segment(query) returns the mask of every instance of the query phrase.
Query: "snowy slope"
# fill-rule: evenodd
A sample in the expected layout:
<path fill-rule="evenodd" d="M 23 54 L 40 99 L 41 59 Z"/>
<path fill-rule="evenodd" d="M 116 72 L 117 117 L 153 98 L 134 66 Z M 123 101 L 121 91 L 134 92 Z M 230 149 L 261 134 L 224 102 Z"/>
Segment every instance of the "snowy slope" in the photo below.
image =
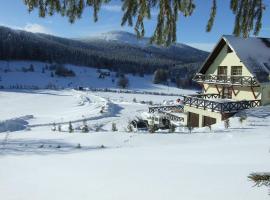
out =
<path fill-rule="evenodd" d="M 113 73 L 111 77 L 107 77 L 104 79 L 98 79 L 99 74 L 95 68 L 83 67 L 85 66 L 66 65 L 67 68 L 72 69 L 76 73 L 76 77 L 51 77 L 51 71 L 47 70 L 43 74 L 41 69 L 50 64 L 40 62 L 18 61 L 7 62 L 5 61 L 0 61 L 0 86 L 4 86 L 6 88 L 10 88 L 10 86 L 22 86 L 29 87 L 36 86 L 40 89 L 48 88 L 48 86 L 55 86 L 58 88 L 76 88 L 80 86 L 92 88 L 119 88 L 117 85 L 117 79 Z M 149 91 L 153 91 L 169 93 L 181 94 L 186 93 L 190 93 L 190 90 L 185 90 L 179 89 L 174 86 L 170 87 L 162 85 L 157 85 L 152 83 L 153 75 L 147 75 L 144 77 L 133 76 L 129 74 L 127 76 L 129 80 L 129 89 L 134 90 Z M 29 64 L 33 64 L 35 71 L 33 72 L 22 72 L 23 67 L 27 68 L 31 65 Z M 113 84 L 112 79 L 116 79 Z"/>
<path fill-rule="evenodd" d="M 40 73 L 44 63 L 34 63 L 35 72 L 21 73 L 21 67 L 29 67 L 30 62 L 1 62 L 0 69 L 1 80 L 0 85 L 33 85 L 43 88 L 49 83 L 66 88 L 62 90 L 22 90 L 10 89 L 0 90 L 0 190 L 1 198 L 8 200 L 56 200 L 60 199 L 71 200 L 77 199 L 118 200 L 131 200 L 146 199 L 165 200 L 169 199 L 202 200 L 252 200 L 256 199 L 265 200 L 269 199 L 267 187 L 254 187 L 247 177 L 252 172 L 268 172 L 270 167 L 269 152 L 270 136 L 268 132 L 270 121 L 270 107 L 262 107 L 243 112 L 230 119 L 230 127 L 226 130 L 223 123 L 208 127 L 193 130 L 191 135 L 186 128 L 178 128 L 176 133 L 168 135 L 167 130 L 152 134 L 144 132 L 127 133 L 127 126 L 129 122 L 147 110 L 148 106 L 141 101 L 151 101 L 158 104 L 170 100 L 175 101 L 177 96 L 167 96 L 143 94 L 134 94 L 102 92 L 78 91 L 71 89 L 76 86 L 117 88 L 109 79 L 102 80 L 97 78 L 97 74 L 95 69 L 81 67 L 69 65 L 68 67 L 76 72 L 77 76 L 73 78 L 65 78 L 50 77 L 50 72 Z M 195 92 L 151 84 L 151 76 L 142 78 L 130 76 L 131 89 L 138 89 L 150 91 L 172 92 L 180 94 Z M 90 133 L 82 133 L 78 128 L 83 125 L 84 119 L 90 128 Z M 53 122 L 61 124 L 62 132 L 51 130 Z M 69 120 L 75 129 L 74 133 L 68 133 L 68 127 Z M 116 124 L 118 131 L 112 133 L 112 123 Z M 248 116 L 241 124 L 239 116 Z"/>
<path fill-rule="evenodd" d="M 270 136 L 267 130 L 270 122 L 270 107 L 254 109 L 246 113 L 247 119 L 241 124 L 238 117 L 230 118 L 230 129 L 225 129 L 222 123 L 209 128 L 195 129 L 191 135 L 184 129 L 174 134 L 167 134 L 161 132 L 156 134 L 138 133 L 128 133 L 124 130 L 128 120 L 147 109 L 146 105 L 133 102 L 132 98 L 136 97 L 138 101 L 152 99 L 158 103 L 173 97 L 128 94 L 79 92 L 73 90 L 57 91 L 46 90 L 42 94 L 7 92 L 1 92 L 0 105 L 11 102 L 4 111 L 0 113 L 1 119 L 8 117 L 16 117 L 33 113 L 25 101 L 33 102 L 34 116 L 38 122 L 44 121 L 40 114 L 51 115 L 52 120 L 62 115 L 60 111 L 71 112 L 65 116 L 70 119 L 80 117 L 79 113 L 86 115 L 90 112 L 96 118 L 87 122 L 90 128 L 101 125 L 101 131 L 96 133 L 94 129 L 87 133 L 81 133 L 76 130 L 73 134 L 66 132 L 67 127 L 63 125 L 63 132 L 51 132 L 51 125 L 31 127 L 31 129 L 15 132 L 0 133 L 0 193 L 5 200 L 86 199 L 95 199 L 102 200 L 113 199 L 122 200 L 153 199 L 162 200 L 166 199 L 209 200 L 226 200 L 231 199 L 250 200 L 257 199 L 264 200 L 269 199 L 267 187 L 256 188 L 246 177 L 251 173 L 269 171 L 270 164 L 269 155 L 269 148 Z M 100 105 L 105 102 L 109 102 L 112 109 L 108 109 L 102 116 L 97 112 L 100 108 L 95 108 L 91 105 Z M 83 110 L 78 109 L 77 97 L 82 95 L 90 98 L 86 105 Z M 119 131 L 115 132 L 110 131 L 112 122 L 115 122 Z M 74 127 L 83 123 L 81 122 L 73 123 Z M 63 102 L 64 95 L 67 102 Z M 46 102 L 51 105 L 47 107 Z M 29 123 L 33 123 L 30 118 Z M 80 144 L 81 148 L 76 147 Z"/>

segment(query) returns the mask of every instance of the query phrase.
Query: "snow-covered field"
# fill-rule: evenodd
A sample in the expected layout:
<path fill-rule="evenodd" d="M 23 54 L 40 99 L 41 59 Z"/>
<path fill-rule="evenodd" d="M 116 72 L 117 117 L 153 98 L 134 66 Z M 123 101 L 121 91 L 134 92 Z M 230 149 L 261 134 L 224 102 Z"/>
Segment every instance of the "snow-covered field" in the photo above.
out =
<path fill-rule="evenodd" d="M 260 172 L 269 171 L 270 164 L 269 149 L 270 136 L 267 130 L 270 123 L 270 107 L 253 110 L 247 113 L 248 118 L 241 124 L 238 117 L 232 118 L 230 122 L 230 128 L 225 130 L 223 124 L 215 125 L 211 131 L 207 128 L 195 129 L 191 135 L 185 130 L 178 130 L 178 133 L 170 134 L 163 132 L 151 134 L 145 132 L 129 133 L 125 132 L 128 121 L 147 109 L 147 105 L 133 102 L 134 96 L 138 101 L 153 99 L 156 103 L 173 98 L 159 96 L 107 93 L 96 93 L 68 90 L 58 91 L 44 90 L 40 91 L 0 91 L 0 102 L 1 108 L 0 117 L 2 125 L 6 125 L 5 120 L 23 118 L 30 128 L 14 132 L 0 132 L 0 189 L 1 199 L 12 200 L 83 199 L 135 199 L 149 199 L 222 200 L 234 199 L 239 200 L 269 199 L 267 188 L 263 187 L 259 188 L 253 186 L 247 177 L 251 172 Z M 74 121 L 74 127 L 81 125 L 83 118 L 88 118 L 90 133 L 82 133 L 76 130 L 72 133 L 67 133 L 67 125 L 63 125 L 62 132 L 53 132 L 49 123 Z M 112 121 L 116 123 L 118 131 L 112 133 L 111 128 Z M 102 106 L 106 107 L 104 114 L 99 112 Z M 96 132 L 96 126 L 100 126 L 100 131 Z"/>
<path fill-rule="evenodd" d="M 133 94 L 102 92 L 76 91 L 72 89 L 56 90 L 43 90 L 0 90 L 0 195 L 3 200 L 52 200 L 57 199 L 72 200 L 77 199 L 114 200 L 171 199 L 198 200 L 240 200 L 269 199 L 267 187 L 254 187 L 247 177 L 251 172 L 262 172 L 269 171 L 270 167 L 269 151 L 270 137 L 268 129 L 270 125 L 270 106 L 251 110 L 246 113 L 247 119 L 240 123 L 239 117 L 230 118 L 230 126 L 227 130 L 222 123 L 208 128 L 194 129 L 191 134 L 185 128 L 177 129 L 176 133 L 169 134 L 165 131 L 152 134 L 145 132 L 127 133 L 128 122 L 146 111 L 148 106 L 140 101 L 152 101 L 156 103 L 176 99 L 176 97 L 140 94 Z M 78 68 L 70 66 L 78 74 L 81 70 L 81 75 L 74 78 L 64 79 L 55 77 L 50 79 L 49 74 L 38 72 L 42 67 L 42 63 L 35 65 L 35 72 L 23 73 L 13 70 L 24 62 L 11 62 L 9 66 L 12 72 L 5 73 L 0 70 L 1 81 L 0 85 L 21 84 L 29 85 L 37 83 L 39 87 L 46 86 L 50 81 L 65 88 L 79 86 L 116 88 L 109 79 L 101 80 L 97 78 L 96 70 L 89 68 Z M 193 93 L 194 91 L 176 89 L 172 87 L 158 86 L 151 84 L 151 77 L 142 78 L 130 76 L 131 89 L 177 93 Z M 78 129 L 85 119 L 91 132 L 83 133 Z M 51 130 L 53 123 L 61 124 L 62 132 Z M 72 134 L 68 132 L 68 124 L 70 120 L 75 130 Z M 116 124 L 118 131 L 112 133 L 112 123 Z M 0 68 L 4 66 L 2 61 Z M 36 72 L 34 76 L 29 75 Z"/>

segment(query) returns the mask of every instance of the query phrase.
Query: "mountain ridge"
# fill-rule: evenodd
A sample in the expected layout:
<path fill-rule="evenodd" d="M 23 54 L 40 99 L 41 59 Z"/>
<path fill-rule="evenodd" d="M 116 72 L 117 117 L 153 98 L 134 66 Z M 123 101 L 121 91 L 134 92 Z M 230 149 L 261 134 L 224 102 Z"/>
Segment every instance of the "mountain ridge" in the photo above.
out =
<path fill-rule="evenodd" d="M 131 33 L 115 31 L 110 33 L 111 38 L 108 37 L 108 34 L 100 34 L 99 38 L 106 36 L 108 40 L 94 38 L 86 40 L 84 39 L 71 39 L 40 33 L 33 33 L 20 30 L 15 30 L 6 27 L 0 26 L 0 60 L 31 60 L 81 65 L 98 68 L 103 67 L 116 71 L 118 70 L 129 73 L 137 73 L 141 71 L 144 73 L 152 73 L 158 68 L 165 68 L 167 69 L 173 66 L 190 63 L 202 62 L 209 53 L 187 46 L 181 46 L 181 48 L 176 45 L 173 45 L 167 48 L 148 44 L 148 38 L 143 38 L 144 43 L 135 44 L 135 35 Z"/>

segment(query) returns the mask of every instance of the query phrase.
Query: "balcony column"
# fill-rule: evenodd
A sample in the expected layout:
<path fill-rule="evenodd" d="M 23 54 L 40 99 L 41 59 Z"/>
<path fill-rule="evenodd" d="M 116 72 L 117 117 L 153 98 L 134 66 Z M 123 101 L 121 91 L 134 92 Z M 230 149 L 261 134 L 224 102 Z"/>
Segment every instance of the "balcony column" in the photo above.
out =
<path fill-rule="evenodd" d="M 199 114 L 199 127 L 203 127 L 203 115 Z"/>

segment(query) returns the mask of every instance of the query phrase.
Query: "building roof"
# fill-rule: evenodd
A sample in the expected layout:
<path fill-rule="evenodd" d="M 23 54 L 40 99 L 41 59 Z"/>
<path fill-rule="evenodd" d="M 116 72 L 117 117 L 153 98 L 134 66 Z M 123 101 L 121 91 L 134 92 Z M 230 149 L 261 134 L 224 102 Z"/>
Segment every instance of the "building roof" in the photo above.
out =
<path fill-rule="evenodd" d="M 270 38 L 260 38 L 258 37 L 242 38 L 229 35 L 224 35 L 220 40 L 202 66 L 199 71 L 201 73 L 205 73 L 226 43 L 228 46 L 230 51 L 234 51 L 241 61 L 256 78 L 260 83 L 269 82 L 270 66 Z"/>

